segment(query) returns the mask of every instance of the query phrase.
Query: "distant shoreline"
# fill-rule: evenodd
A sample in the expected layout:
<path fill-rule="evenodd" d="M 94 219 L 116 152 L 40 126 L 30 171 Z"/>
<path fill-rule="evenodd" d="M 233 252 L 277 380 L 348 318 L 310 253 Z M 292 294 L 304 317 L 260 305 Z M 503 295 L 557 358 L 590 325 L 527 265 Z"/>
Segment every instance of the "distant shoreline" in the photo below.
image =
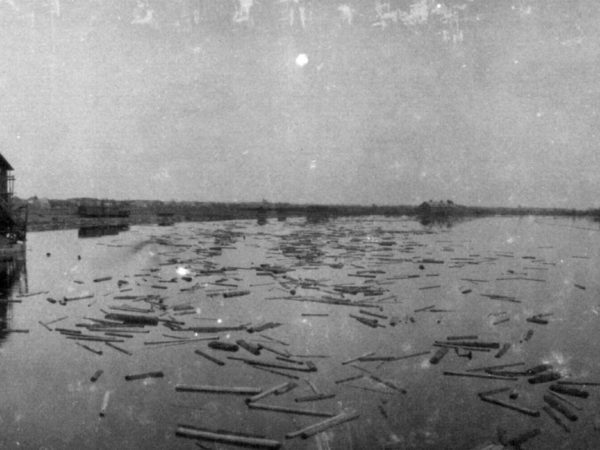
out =
<path fill-rule="evenodd" d="M 310 221 L 319 221 L 337 217 L 366 216 L 374 215 L 391 217 L 410 216 L 432 221 L 456 218 L 467 218 L 497 216 L 551 216 L 600 218 L 600 210 L 596 209 L 580 210 L 563 208 L 479 207 L 457 205 L 451 202 L 428 202 L 417 206 L 407 205 L 390 206 L 328 205 L 276 203 L 256 202 L 236 203 L 183 202 L 97 200 L 93 199 L 75 199 L 71 200 L 29 200 L 28 231 L 35 231 L 70 229 L 76 229 L 83 226 L 128 224 L 133 225 L 142 225 L 157 224 L 159 214 L 170 214 L 175 222 L 192 222 L 252 219 L 257 220 L 277 219 L 282 220 L 294 217 L 305 217 Z M 81 204 L 89 204 L 94 202 L 110 204 L 113 208 L 126 209 L 129 213 L 128 217 L 80 217 L 78 210 Z"/>

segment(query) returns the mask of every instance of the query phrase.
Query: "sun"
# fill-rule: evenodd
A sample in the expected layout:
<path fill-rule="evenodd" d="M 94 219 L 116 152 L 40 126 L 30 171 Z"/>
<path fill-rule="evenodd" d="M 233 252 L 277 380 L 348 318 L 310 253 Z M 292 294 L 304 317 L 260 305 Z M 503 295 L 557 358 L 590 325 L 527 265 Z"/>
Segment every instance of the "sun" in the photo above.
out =
<path fill-rule="evenodd" d="M 304 53 L 300 53 L 296 58 L 295 62 L 297 66 L 301 67 L 305 66 L 308 62 L 308 58 L 306 54 Z"/>

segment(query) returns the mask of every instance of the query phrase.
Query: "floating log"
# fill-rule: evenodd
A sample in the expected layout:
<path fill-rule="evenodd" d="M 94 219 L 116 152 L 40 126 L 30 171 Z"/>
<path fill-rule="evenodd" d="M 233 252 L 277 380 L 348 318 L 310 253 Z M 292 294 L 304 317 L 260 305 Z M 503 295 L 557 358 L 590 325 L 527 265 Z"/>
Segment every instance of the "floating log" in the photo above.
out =
<path fill-rule="evenodd" d="M 508 350 L 510 349 L 511 345 L 510 343 L 506 343 L 502 345 L 502 346 L 495 356 L 495 358 L 500 358 L 505 355 Z"/>
<path fill-rule="evenodd" d="M 331 393 L 332 394 L 317 393 L 319 394 L 310 395 L 294 399 L 294 401 L 298 403 L 303 402 L 318 401 L 333 398 L 335 397 L 335 394 Z"/>
<path fill-rule="evenodd" d="M 135 337 L 131 334 L 124 334 L 120 332 L 105 332 L 106 337 L 107 336 L 110 336 L 126 338 L 132 338 Z"/>
<path fill-rule="evenodd" d="M 109 313 L 104 317 L 108 320 L 113 320 L 128 323 L 135 323 L 147 325 L 158 325 L 159 321 L 158 317 L 150 316 L 144 316 L 128 314 L 116 313 Z"/>
<path fill-rule="evenodd" d="M 529 440 L 535 437 L 541 433 L 540 429 L 534 428 L 536 429 L 529 430 L 513 438 L 509 439 L 508 444 L 516 448 L 520 448 L 520 445 Z"/>
<path fill-rule="evenodd" d="M 22 294 L 18 294 L 17 297 L 22 298 L 24 298 L 38 295 L 42 294 L 46 294 L 50 292 L 48 291 L 36 291 L 38 292 L 26 293 Z"/>
<path fill-rule="evenodd" d="M 87 294 L 89 295 L 84 295 L 72 297 L 64 297 L 63 300 L 65 302 L 80 300 L 89 299 L 94 297 L 94 295 L 92 294 Z"/>
<path fill-rule="evenodd" d="M 248 290 L 240 290 L 236 291 L 232 291 L 224 292 L 223 295 L 224 298 L 228 298 L 242 296 L 249 295 L 251 292 Z"/>
<path fill-rule="evenodd" d="M 92 376 L 90 379 L 91 382 L 96 382 L 100 377 L 103 373 L 103 370 L 97 370 Z"/>
<path fill-rule="evenodd" d="M 247 351 L 255 355 L 260 355 L 260 351 L 262 347 L 260 344 L 256 344 L 248 342 L 242 339 L 236 341 L 236 344 L 243 348 Z"/>
<path fill-rule="evenodd" d="M 304 439 L 343 423 L 355 420 L 361 415 L 355 411 L 351 410 L 349 411 L 345 411 L 335 416 L 299 430 L 286 434 L 287 439 L 293 438 L 299 436 Z"/>
<path fill-rule="evenodd" d="M 552 364 L 547 364 L 546 363 L 538 365 L 526 370 L 525 373 L 528 375 L 535 375 L 549 370 L 553 368 Z"/>
<path fill-rule="evenodd" d="M 477 395 L 482 396 L 488 396 L 506 392 L 510 391 L 513 388 L 509 387 L 501 387 L 503 388 L 498 388 L 478 393 Z"/>
<path fill-rule="evenodd" d="M 496 399 L 481 395 L 479 397 L 482 401 L 494 404 L 503 407 L 534 417 L 539 417 L 540 414 L 539 411 L 534 410 L 513 404 L 509 403 Z"/>
<path fill-rule="evenodd" d="M 165 374 L 161 371 L 152 371 L 154 372 L 149 372 L 140 374 L 128 375 L 125 376 L 125 380 L 129 381 L 138 380 L 149 378 L 162 378 Z"/>
<path fill-rule="evenodd" d="M 565 406 L 553 397 L 549 395 L 544 395 L 543 398 L 546 403 L 552 408 L 562 414 L 568 419 L 572 421 L 575 421 L 579 418 Z"/>
<path fill-rule="evenodd" d="M 504 323 L 509 321 L 511 319 L 509 318 L 502 318 L 504 319 L 500 319 L 492 323 L 492 325 L 496 325 Z"/>
<path fill-rule="evenodd" d="M 264 331 L 268 329 L 275 328 L 280 326 L 283 324 L 276 322 L 268 322 L 257 326 L 249 327 L 248 326 L 247 331 L 250 333 L 256 332 L 260 332 Z"/>
<path fill-rule="evenodd" d="M 518 378 L 495 375 L 487 374 L 482 374 L 470 372 L 443 371 L 443 374 L 449 376 L 459 376 L 476 378 L 491 379 L 514 381 Z"/>
<path fill-rule="evenodd" d="M 260 366 L 270 368 L 288 370 L 298 371 L 305 372 L 313 372 L 317 370 L 315 365 L 312 362 L 308 361 L 305 363 L 306 367 L 293 366 L 289 366 L 281 364 L 271 362 L 267 362 L 252 360 L 245 358 L 232 357 L 228 357 L 228 359 L 244 361 L 247 364 L 255 366 Z"/>
<path fill-rule="evenodd" d="M 424 307 L 414 310 L 414 312 L 420 312 L 425 311 L 430 309 L 435 308 L 436 305 L 432 305 Z"/>
<path fill-rule="evenodd" d="M 516 363 L 512 363 L 499 365 L 485 366 L 476 368 L 468 369 L 467 372 L 478 372 L 492 370 L 497 369 L 501 369 L 511 367 L 520 366 L 526 364 L 523 362 L 518 362 Z"/>
<path fill-rule="evenodd" d="M 104 337 L 96 336 L 80 335 L 72 333 L 63 333 L 67 335 L 67 339 L 76 340 L 80 340 L 98 342 L 111 343 L 121 343 L 125 341 L 123 339 Z"/>
<path fill-rule="evenodd" d="M 245 330 L 247 326 L 241 325 L 239 326 L 221 326 L 207 327 L 195 327 L 179 328 L 175 331 L 189 331 L 197 333 L 212 333 L 219 332 L 236 331 Z"/>
<path fill-rule="evenodd" d="M 549 372 L 548 372 L 540 374 L 534 377 L 528 379 L 529 384 L 537 384 L 555 381 L 561 378 L 561 377 L 560 373 L 553 371 Z"/>
<path fill-rule="evenodd" d="M 590 386 L 600 386 L 600 382 L 590 382 L 572 381 L 559 381 L 558 384 L 561 385 L 571 385 Z"/>
<path fill-rule="evenodd" d="M 486 352 L 490 352 L 491 350 L 490 348 L 474 347 L 472 347 L 464 345 L 457 345 L 450 343 L 436 342 L 432 345 L 435 347 L 444 347 L 454 349 L 460 349 L 472 351 Z"/>
<path fill-rule="evenodd" d="M 94 282 L 101 282 L 108 281 L 112 279 L 112 276 L 105 276 L 107 277 L 102 277 L 93 279 Z"/>
<path fill-rule="evenodd" d="M 250 409 L 256 409 L 283 413 L 303 415 L 319 417 L 332 417 L 336 415 L 333 413 L 292 408 L 265 404 L 253 402 L 247 404 Z"/>
<path fill-rule="evenodd" d="M 247 404 L 248 403 L 257 401 L 270 395 L 275 393 L 281 389 L 290 388 L 290 386 L 296 387 L 298 385 L 293 382 L 286 382 L 263 391 L 245 400 Z"/>
<path fill-rule="evenodd" d="M 213 349 L 231 352 L 236 352 L 239 350 L 239 346 L 236 344 L 229 343 L 220 341 L 212 341 L 208 343 L 208 346 Z"/>
<path fill-rule="evenodd" d="M 542 324 L 548 324 L 548 320 L 544 319 L 541 318 L 537 316 L 532 316 L 534 317 L 530 317 L 526 318 L 526 321 L 531 323 Z"/>
<path fill-rule="evenodd" d="M 258 366 L 249 366 L 257 370 L 259 370 L 267 372 L 281 376 L 291 379 L 298 380 L 300 379 L 300 377 L 290 374 L 282 372 L 276 370 Z"/>
<path fill-rule="evenodd" d="M 45 323 L 41 321 L 39 321 L 37 322 L 49 331 L 52 331 L 52 329 Z"/>
<path fill-rule="evenodd" d="M 101 355 L 104 353 L 100 350 L 96 350 L 86 345 L 82 344 L 78 342 L 75 342 L 75 344 L 97 355 Z"/>
<path fill-rule="evenodd" d="M 177 338 L 172 340 L 150 341 L 144 341 L 144 345 L 177 345 L 191 343 L 206 341 L 214 340 L 218 340 L 220 338 L 217 336 L 205 336 L 207 337 L 189 339 L 185 338 Z"/>
<path fill-rule="evenodd" d="M 198 349 L 197 349 L 193 352 L 218 365 L 222 366 L 226 364 L 222 361 Z"/>
<path fill-rule="evenodd" d="M 375 354 L 374 350 L 370 352 L 368 352 L 360 356 L 349 359 L 342 362 L 340 363 L 343 365 L 349 364 L 353 362 L 359 361 L 362 358 L 364 358 Z"/>
<path fill-rule="evenodd" d="M 396 361 L 406 359 L 414 357 L 426 355 L 430 353 L 430 351 L 423 351 L 425 352 L 420 352 L 402 356 L 371 356 L 361 357 L 357 360 L 363 362 L 382 361 L 387 361 L 385 362 Z"/>
<path fill-rule="evenodd" d="M 267 339 L 285 346 L 289 346 L 290 344 L 284 341 L 277 339 L 276 339 L 265 334 L 260 334 L 260 336 Z"/>
<path fill-rule="evenodd" d="M 202 393 L 225 394 L 248 395 L 256 395 L 262 392 L 262 389 L 258 388 L 250 387 L 231 387 L 225 386 L 203 385 L 176 385 L 174 389 L 178 392 L 197 392 Z"/>
<path fill-rule="evenodd" d="M 127 350 L 124 349 L 111 343 L 112 342 L 105 342 L 106 345 L 122 353 L 126 354 L 130 356 L 133 354 Z"/>
<path fill-rule="evenodd" d="M 448 347 L 440 347 L 430 359 L 429 362 L 434 365 L 439 363 L 447 353 L 448 353 L 449 349 Z"/>
<path fill-rule="evenodd" d="M 371 379 L 388 387 L 394 390 L 403 394 L 407 393 L 406 389 L 399 387 L 394 383 L 390 381 L 381 378 L 369 370 L 359 366 L 352 365 L 352 367 L 364 372 L 368 374 Z"/>
<path fill-rule="evenodd" d="M 382 314 L 374 313 L 370 311 L 362 309 L 359 309 L 359 312 L 362 314 L 371 316 L 376 317 L 382 319 L 388 319 L 388 316 Z"/>
<path fill-rule="evenodd" d="M 280 356 L 286 357 L 286 358 L 290 356 L 289 352 L 285 351 L 286 352 L 282 352 L 273 348 L 269 346 L 263 345 L 261 345 L 261 348 L 265 350 Z"/>
<path fill-rule="evenodd" d="M 555 423 L 561 427 L 564 431 L 569 433 L 570 431 L 569 427 L 564 423 L 554 410 L 553 410 L 548 406 L 546 405 L 542 407 L 542 409 Z"/>
<path fill-rule="evenodd" d="M 459 340 L 457 341 L 472 340 L 477 340 L 479 336 L 475 335 L 463 335 L 461 336 L 448 336 L 447 339 L 446 337 L 447 341 L 452 341 Z"/>
<path fill-rule="evenodd" d="M 583 408 L 577 405 L 561 394 L 558 393 L 553 391 L 549 391 L 549 394 L 559 399 L 568 405 L 580 411 L 584 409 Z"/>
<path fill-rule="evenodd" d="M 491 342 L 469 341 L 455 341 L 449 342 L 439 341 L 435 341 L 435 343 L 450 345 L 455 346 L 462 346 L 466 347 L 479 348 L 498 349 L 500 348 L 500 344 L 496 342 Z"/>
<path fill-rule="evenodd" d="M 381 326 L 377 320 L 375 319 L 371 319 L 351 314 L 349 316 L 366 325 L 373 328 L 377 328 L 377 327 Z"/>
<path fill-rule="evenodd" d="M 242 436 L 237 434 L 227 434 L 201 430 L 181 425 L 178 425 L 175 435 L 188 438 L 198 439 L 221 443 L 225 444 L 259 448 L 278 449 L 281 447 L 281 443 L 277 441 L 263 438 L 259 438 L 246 436 Z"/>
<path fill-rule="evenodd" d="M 279 396 L 285 394 L 299 386 L 296 382 L 290 382 L 285 386 L 281 387 L 275 391 L 275 395 Z"/>

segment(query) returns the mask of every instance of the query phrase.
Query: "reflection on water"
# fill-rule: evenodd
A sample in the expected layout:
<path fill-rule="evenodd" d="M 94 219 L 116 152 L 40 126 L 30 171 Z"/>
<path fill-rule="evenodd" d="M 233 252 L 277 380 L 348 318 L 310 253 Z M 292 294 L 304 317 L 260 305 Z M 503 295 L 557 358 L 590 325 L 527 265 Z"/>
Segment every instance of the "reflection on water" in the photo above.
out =
<path fill-rule="evenodd" d="M 418 218 L 420 224 L 425 227 L 432 228 L 451 228 L 458 224 L 478 219 L 476 217 L 468 216 L 455 216 L 433 215 L 420 215 Z"/>
<path fill-rule="evenodd" d="M 12 255 L 2 256 L 0 259 L 0 343 L 4 342 L 8 334 L 6 331 L 9 327 L 10 316 L 14 299 L 10 298 L 16 293 L 24 295 L 27 291 L 27 284 L 26 271 L 25 254 L 24 250 Z"/>
<path fill-rule="evenodd" d="M 104 225 L 84 226 L 79 228 L 78 233 L 78 238 L 85 238 L 98 237 L 112 235 L 118 235 L 120 232 L 129 230 L 129 224 L 120 224 L 118 225 Z"/>

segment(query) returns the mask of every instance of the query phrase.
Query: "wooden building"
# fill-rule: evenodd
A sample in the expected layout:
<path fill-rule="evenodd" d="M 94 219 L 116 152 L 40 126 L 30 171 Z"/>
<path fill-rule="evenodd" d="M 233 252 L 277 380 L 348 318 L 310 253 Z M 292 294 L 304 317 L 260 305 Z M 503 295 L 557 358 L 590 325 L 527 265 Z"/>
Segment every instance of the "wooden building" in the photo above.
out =
<path fill-rule="evenodd" d="M 24 241 L 26 236 L 27 210 L 26 206 L 16 209 L 13 202 L 14 178 L 12 174 L 13 168 L 5 158 L 0 153 L 0 246 L 6 247 L 8 245 L 15 244 L 19 241 Z"/>

